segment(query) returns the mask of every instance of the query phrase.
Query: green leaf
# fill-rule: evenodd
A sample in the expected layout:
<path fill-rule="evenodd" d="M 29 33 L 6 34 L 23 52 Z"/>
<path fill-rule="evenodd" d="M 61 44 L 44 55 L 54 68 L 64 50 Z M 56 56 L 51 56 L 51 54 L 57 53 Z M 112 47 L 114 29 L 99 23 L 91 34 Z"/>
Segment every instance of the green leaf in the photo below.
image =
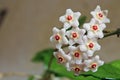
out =
<path fill-rule="evenodd" d="M 115 67 L 119 69 L 120 69 L 120 60 L 116 60 L 109 63 L 110 64 Z"/>
<path fill-rule="evenodd" d="M 34 76 L 30 75 L 32 76 L 29 76 L 28 80 L 34 80 Z"/>
<path fill-rule="evenodd" d="M 85 22 L 87 18 L 86 16 L 81 16 L 78 21 L 79 21 L 79 27 L 81 27 Z"/>
<path fill-rule="evenodd" d="M 53 55 L 53 53 L 54 49 L 50 48 L 43 50 L 36 53 L 34 57 L 32 58 L 32 62 L 42 62 L 46 65 L 48 65 L 48 63 L 50 59 L 51 55 Z"/>

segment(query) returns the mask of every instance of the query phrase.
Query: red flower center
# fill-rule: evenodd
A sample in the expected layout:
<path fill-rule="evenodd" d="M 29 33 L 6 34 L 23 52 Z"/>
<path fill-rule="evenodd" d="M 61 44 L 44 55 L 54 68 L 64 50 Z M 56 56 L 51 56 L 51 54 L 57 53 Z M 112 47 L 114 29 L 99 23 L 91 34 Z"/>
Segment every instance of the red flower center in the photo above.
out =
<path fill-rule="evenodd" d="M 96 68 L 97 64 L 95 63 L 91 65 L 91 68 Z"/>
<path fill-rule="evenodd" d="M 80 68 L 75 68 L 75 70 L 74 68 L 75 72 L 79 72 L 80 70 Z"/>
<path fill-rule="evenodd" d="M 60 40 L 60 36 L 59 35 L 55 35 L 55 38 L 57 41 Z"/>
<path fill-rule="evenodd" d="M 77 33 L 73 32 L 75 33 L 72 33 L 72 37 L 75 38 L 77 37 Z"/>
<path fill-rule="evenodd" d="M 58 59 L 59 62 L 62 62 L 63 60 L 62 56 L 61 58 L 60 56 Z"/>
<path fill-rule="evenodd" d="M 98 26 L 97 25 L 93 25 L 92 29 L 93 27 L 93 30 L 98 30 Z"/>
<path fill-rule="evenodd" d="M 72 16 L 68 15 L 67 18 L 68 21 L 72 20 Z"/>
<path fill-rule="evenodd" d="M 80 55 L 80 53 L 79 52 L 75 52 L 74 55 L 75 57 L 79 57 Z"/>
<path fill-rule="evenodd" d="M 104 16 L 102 15 L 104 14 L 100 13 L 97 15 L 102 18 Z"/>
<path fill-rule="evenodd" d="M 89 45 L 89 48 L 93 48 L 94 46 L 94 44 L 93 43 L 89 43 L 88 47 Z"/>

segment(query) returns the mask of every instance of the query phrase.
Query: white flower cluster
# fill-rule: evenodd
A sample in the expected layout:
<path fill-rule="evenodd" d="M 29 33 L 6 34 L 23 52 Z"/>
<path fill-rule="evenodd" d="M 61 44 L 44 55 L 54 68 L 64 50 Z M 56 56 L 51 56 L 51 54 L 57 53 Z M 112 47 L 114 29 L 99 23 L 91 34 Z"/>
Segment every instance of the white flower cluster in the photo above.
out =
<path fill-rule="evenodd" d="M 72 71 L 76 74 L 74 75 L 79 75 L 81 71 L 82 72 L 86 72 L 90 70 L 94 72 L 96 72 L 98 67 L 104 64 L 104 63 L 105 62 L 100 60 L 98 55 L 94 56 L 93 56 L 95 51 L 97 51 L 101 49 L 101 47 L 98 43 L 97 40 L 104 37 L 103 31 L 106 27 L 105 23 L 109 23 L 110 21 L 107 17 L 108 11 L 106 10 L 101 11 L 100 6 L 97 6 L 95 10 L 91 12 L 91 14 L 93 17 L 89 23 L 85 23 L 83 26 L 84 29 L 80 29 L 78 26 L 79 26 L 79 22 L 78 20 L 81 14 L 80 12 L 74 12 L 70 9 L 68 9 L 66 10 L 66 14 L 60 17 L 59 19 L 64 25 L 62 29 L 59 29 L 55 27 L 53 29 L 53 34 L 50 38 L 50 41 L 53 42 L 58 50 L 54 52 L 54 55 L 58 61 L 58 63 L 62 64 L 66 67 L 68 71 Z M 63 49 L 63 46 L 67 45 L 68 45 L 66 49 Z M 72 28 L 69 30 L 67 29 Z"/>

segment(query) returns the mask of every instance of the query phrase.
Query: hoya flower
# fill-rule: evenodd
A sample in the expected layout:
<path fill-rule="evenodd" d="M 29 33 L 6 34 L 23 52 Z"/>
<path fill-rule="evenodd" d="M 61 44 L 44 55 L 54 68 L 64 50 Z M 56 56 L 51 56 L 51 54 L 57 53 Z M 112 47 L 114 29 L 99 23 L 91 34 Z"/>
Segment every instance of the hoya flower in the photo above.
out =
<path fill-rule="evenodd" d="M 77 27 L 79 24 L 78 20 L 81 14 L 80 12 L 74 12 L 70 9 L 67 9 L 66 12 L 66 14 L 60 17 L 59 20 L 60 21 L 63 23 L 64 23 L 64 28 L 67 29 L 72 26 L 75 27 Z"/>
<path fill-rule="evenodd" d="M 66 54 L 65 53 L 62 49 L 60 49 L 56 52 L 54 52 L 54 55 L 58 62 L 59 63 L 65 65 L 67 67 L 68 67 L 68 63 L 71 59 L 71 56 Z"/>
<path fill-rule="evenodd" d="M 101 23 L 110 23 L 110 21 L 107 17 L 108 13 L 108 10 L 101 10 L 100 6 L 98 5 L 94 11 L 91 11 L 91 15 L 97 20 Z"/>
<path fill-rule="evenodd" d="M 69 69 L 67 69 L 73 72 L 74 72 L 74 73 L 77 77 L 82 71 L 83 73 L 83 67 L 84 67 L 82 63 L 78 64 L 73 61 L 72 60 L 69 64 Z"/>
<path fill-rule="evenodd" d="M 75 62 L 79 64 L 79 62 L 80 64 L 82 60 L 82 56 L 83 54 L 78 47 L 73 46 L 69 46 L 70 54 L 71 55 L 73 60 L 75 60 Z"/>
<path fill-rule="evenodd" d="M 103 38 L 104 36 L 103 31 L 106 27 L 107 26 L 103 23 L 99 24 L 99 22 L 94 19 L 91 19 L 90 23 L 85 23 L 83 26 L 85 30 L 86 28 L 87 32 L 87 36 L 90 38 L 95 38 L 93 37 L 99 38 Z"/>
<path fill-rule="evenodd" d="M 86 56 L 85 53 L 81 52 L 79 46 L 75 47 L 76 46 L 69 46 L 69 50 L 70 52 L 68 53 L 72 56 L 72 60 L 76 62 L 78 64 L 79 64 L 83 61 L 81 60 L 87 57 Z"/>
<path fill-rule="evenodd" d="M 66 34 L 69 39 L 69 45 L 72 45 L 76 43 L 80 44 L 84 41 L 82 40 L 84 33 L 85 35 L 85 30 L 84 29 L 74 28 L 68 31 L 67 32 Z"/>
<path fill-rule="evenodd" d="M 100 50 L 101 46 L 97 43 L 96 39 L 90 39 L 86 36 L 84 36 L 83 39 L 84 40 L 83 44 L 80 45 L 80 50 L 86 53 L 88 53 L 86 54 L 90 57 L 94 55 L 92 54 L 96 51 Z"/>
<path fill-rule="evenodd" d="M 62 48 L 60 47 L 64 44 L 68 44 L 68 41 L 65 35 L 66 31 L 67 30 L 63 29 L 60 30 L 55 27 L 53 29 L 53 34 L 50 38 L 50 41 L 54 43 L 55 43 L 57 48 Z"/>
<path fill-rule="evenodd" d="M 84 62 L 86 66 L 84 67 L 84 71 L 86 71 L 86 72 L 90 70 L 93 72 L 96 72 L 99 66 L 103 65 L 104 63 L 105 62 L 100 60 L 98 55 L 97 54 L 94 58 L 87 60 L 84 61 Z"/>

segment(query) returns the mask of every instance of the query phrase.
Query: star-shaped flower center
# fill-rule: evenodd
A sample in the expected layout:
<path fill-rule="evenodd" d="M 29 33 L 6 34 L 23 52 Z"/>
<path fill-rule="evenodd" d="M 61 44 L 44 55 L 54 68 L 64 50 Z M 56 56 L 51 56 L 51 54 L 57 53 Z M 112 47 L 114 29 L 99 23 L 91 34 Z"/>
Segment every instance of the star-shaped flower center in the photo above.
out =
<path fill-rule="evenodd" d="M 75 73 L 76 72 L 79 72 L 81 69 L 78 67 L 74 68 Z"/>
<path fill-rule="evenodd" d="M 63 58 L 65 57 L 59 56 L 58 57 L 58 63 L 62 63 L 61 64 L 66 62 L 67 61 Z"/>
<path fill-rule="evenodd" d="M 103 12 L 99 12 L 98 11 L 97 16 L 99 19 L 103 19 L 104 17 L 104 16 Z"/>
<path fill-rule="evenodd" d="M 94 46 L 94 45 L 91 41 L 88 45 L 88 46 L 91 50 Z"/>
<path fill-rule="evenodd" d="M 54 37 L 56 41 L 59 41 L 61 38 L 62 37 L 58 34 L 57 33 Z"/>
<path fill-rule="evenodd" d="M 97 31 L 98 29 L 98 25 L 93 25 L 92 28 L 93 31 Z"/>
<path fill-rule="evenodd" d="M 90 68 L 94 69 L 95 68 L 97 67 L 97 64 L 95 63 L 93 63 Z"/>
<path fill-rule="evenodd" d="M 80 57 L 80 52 L 76 51 L 75 53 L 74 51 L 74 57 L 78 57 L 76 58 Z"/>
<path fill-rule="evenodd" d="M 77 32 L 72 32 L 71 34 L 71 38 L 74 39 L 78 38 L 78 36 L 79 36 Z"/>
<path fill-rule="evenodd" d="M 69 15 L 65 18 L 69 21 L 70 21 L 74 18 L 70 15 Z"/>

